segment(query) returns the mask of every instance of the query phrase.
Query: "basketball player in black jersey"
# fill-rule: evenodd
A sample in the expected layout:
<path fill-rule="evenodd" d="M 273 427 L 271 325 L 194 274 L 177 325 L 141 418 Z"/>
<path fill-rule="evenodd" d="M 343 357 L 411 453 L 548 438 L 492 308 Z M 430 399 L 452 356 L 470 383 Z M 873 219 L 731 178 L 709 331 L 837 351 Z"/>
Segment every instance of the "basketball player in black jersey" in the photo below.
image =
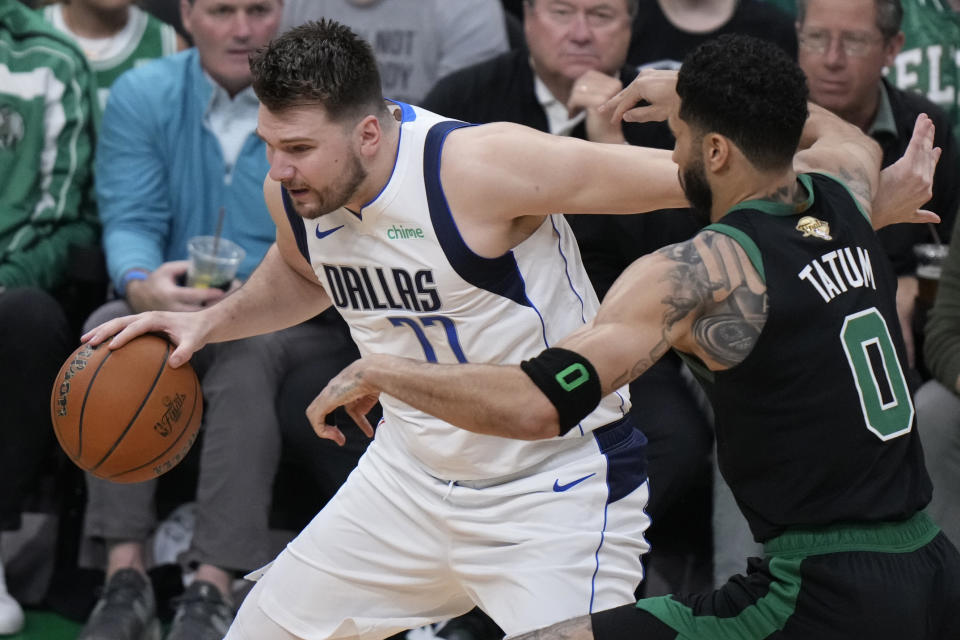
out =
<path fill-rule="evenodd" d="M 332 381 L 307 412 L 315 421 L 343 402 L 358 417 L 380 390 L 472 431 L 519 438 L 555 437 L 571 427 L 606 393 L 636 377 L 671 347 L 685 357 L 699 376 L 715 409 L 719 465 L 765 554 L 715 592 L 661 597 L 567 621 L 521 637 L 613 640 L 801 638 L 960 639 L 960 554 L 922 511 L 932 495 L 902 364 L 904 351 L 895 306 L 896 280 L 870 225 L 871 202 L 876 196 L 881 151 L 868 137 L 823 111 L 808 105 L 805 81 L 797 66 L 774 47 L 750 38 L 730 36 L 705 44 L 687 59 L 677 77 L 669 72 L 643 76 L 611 102 L 617 118 L 643 98 L 651 105 L 630 110 L 627 119 L 667 119 L 678 140 L 674 154 L 687 196 L 712 222 L 690 241 L 668 247 L 633 264 L 609 291 L 594 322 L 520 367 L 469 365 L 424 365 L 382 356 L 363 358 Z M 931 171 L 938 152 L 932 148 L 932 124 L 921 115 L 908 157 Z"/>

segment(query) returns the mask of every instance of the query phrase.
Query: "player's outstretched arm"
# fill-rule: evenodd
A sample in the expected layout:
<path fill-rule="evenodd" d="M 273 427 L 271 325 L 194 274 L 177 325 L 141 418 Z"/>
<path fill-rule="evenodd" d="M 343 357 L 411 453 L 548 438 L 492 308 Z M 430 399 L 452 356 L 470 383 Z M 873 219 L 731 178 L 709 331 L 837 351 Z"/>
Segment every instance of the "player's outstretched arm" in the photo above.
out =
<path fill-rule="evenodd" d="M 809 103 L 809 114 L 801 136 L 800 149 L 794 158 L 794 167 L 797 172 L 821 172 L 833 175 L 845 184 L 867 214 L 871 214 L 873 201 L 878 189 L 882 155 L 879 145 L 856 127 L 815 104 Z"/>
<path fill-rule="evenodd" d="M 525 126 L 509 123 L 494 123 L 451 132 L 444 146 L 441 174 L 444 190 L 452 209 L 458 217 L 464 215 L 478 221 L 509 220 L 527 216 L 541 216 L 553 213 L 626 214 L 689 206 L 678 181 L 676 164 L 671 160 L 671 151 L 620 144 L 603 144 L 540 132 Z"/>
<path fill-rule="evenodd" d="M 136 336 L 151 332 L 165 333 L 177 347 L 168 360 L 172 366 L 179 366 L 206 344 L 238 339 L 270 332 L 298 324 L 320 313 L 330 305 L 330 301 L 309 266 L 299 253 L 280 201 L 279 185 L 268 178 L 265 187 L 268 208 L 277 226 L 277 240 L 268 250 L 264 258 L 247 281 L 241 287 L 210 307 L 194 312 L 150 312 L 114 319 L 95 328 L 83 336 L 83 340 L 95 345 L 110 339 L 110 348 L 119 348 Z"/>
<path fill-rule="evenodd" d="M 766 289 L 757 271 L 739 245 L 725 235 L 703 231 L 690 241 L 670 246 L 638 260 L 625 271 L 610 290 L 595 320 L 556 345 L 586 359 L 599 379 L 599 393 L 584 410 L 589 413 L 600 399 L 643 373 L 671 347 L 697 355 L 711 370 L 733 367 L 749 354 L 766 320 Z M 367 433 L 373 433 L 363 416 L 382 391 L 457 426 L 478 433 L 528 440 L 555 437 L 571 416 L 561 416 L 555 398 L 519 366 L 459 364 L 441 365 L 375 354 L 356 361 L 334 378 L 308 408 L 308 418 L 321 437 L 332 437 L 323 421 L 326 415 L 342 404 Z M 557 375 L 569 364 L 558 365 Z"/>

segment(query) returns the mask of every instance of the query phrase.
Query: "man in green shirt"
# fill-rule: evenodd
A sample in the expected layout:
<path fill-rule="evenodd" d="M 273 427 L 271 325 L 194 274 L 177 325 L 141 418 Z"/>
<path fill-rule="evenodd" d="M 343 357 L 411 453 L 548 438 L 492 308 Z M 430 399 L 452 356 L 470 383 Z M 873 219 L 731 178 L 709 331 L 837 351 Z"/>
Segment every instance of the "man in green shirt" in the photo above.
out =
<path fill-rule="evenodd" d="M 0 0 L 0 336 L 0 362 L 14 364 L 0 372 L 0 406 L 4 407 L 0 433 L 0 530 L 19 529 L 22 502 L 53 443 L 48 407 L 49 391 L 59 367 L 76 342 L 60 302 L 54 297 L 66 280 L 70 247 L 95 245 L 98 231 L 92 195 L 92 157 L 96 107 L 93 77 L 80 50 L 17 0 Z M 23 611 L 8 593 L 0 564 L 0 634 L 17 632 L 23 623 Z"/>
<path fill-rule="evenodd" d="M 138 7 L 130 0 L 106 4 L 99 0 L 62 1 L 43 7 L 43 16 L 58 29 L 72 37 L 82 49 L 96 76 L 100 109 L 105 108 L 110 86 L 124 72 L 149 61 L 187 48 L 187 43 L 176 32 L 174 28 Z"/>
<path fill-rule="evenodd" d="M 887 78 L 896 88 L 918 91 L 943 109 L 952 120 L 954 135 L 960 139 L 960 0 L 903 0 L 903 17 L 902 30 L 905 35 L 904 46 L 891 65 Z"/>

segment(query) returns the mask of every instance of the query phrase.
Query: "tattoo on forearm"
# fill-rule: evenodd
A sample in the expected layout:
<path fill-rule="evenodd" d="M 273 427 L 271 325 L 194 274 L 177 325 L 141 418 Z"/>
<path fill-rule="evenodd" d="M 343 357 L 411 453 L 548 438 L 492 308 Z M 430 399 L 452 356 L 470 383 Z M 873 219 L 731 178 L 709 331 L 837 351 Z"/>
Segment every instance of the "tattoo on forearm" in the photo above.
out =
<path fill-rule="evenodd" d="M 624 372 L 614 381 L 613 386 L 615 388 L 625 385 L 638 377 L 649 368 L 657 361 L 669 350 L 670 346 L 666 339 L 663 339 L 652 349 L 648 357 L 641 358 L 632 366 L 630 370 Z"/>
<path fill-rule="evenodd" d="M 591 617 L 587 615 L 554 624 L 549 627 L 537 630 L 517 636 L 513 636 L 512 640 L 593 640 Z"/>
<path fill-rule="evenodd" d="M 645 358 L 635 366 L 650 365 L 649 361 L 660 357 L 666 349 L 668 335 L 680 321 L 690 318 L 691 333 L 695 341 L 711 359 L 725 366 L 733 366 L 740 363 L 751 351 L 759 336 L 766 319 L 766 290 L 754 275 L 755 286 L 750 288 L 751 275 L 745 268 L 746 258 L 731 238 L 722 234 L 707 232 L 698 235 L 694 240 L 664 248 L 660 252 L 678 264 L 668 272 L 667 279 L 671 284 L 671 294 L 662 300 L 669 307 L 664 316 L 663 329 L 664 340 L 651 352 L 649 360 Z"/>

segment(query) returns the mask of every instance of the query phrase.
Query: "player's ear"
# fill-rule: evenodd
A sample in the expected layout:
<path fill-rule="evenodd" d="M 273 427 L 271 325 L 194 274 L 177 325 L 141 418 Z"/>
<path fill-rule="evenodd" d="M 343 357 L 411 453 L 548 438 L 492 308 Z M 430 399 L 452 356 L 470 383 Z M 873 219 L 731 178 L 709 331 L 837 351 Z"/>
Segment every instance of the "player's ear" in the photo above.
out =
<path fill-rule="evenodd" d="M 382 131 L 378 118 L 374 115 L 367 115 L 357 123 L 354 129 L 354 133 L 355 141 L 359 149 L 360 154 L 365 157 L 372 157 L 378 148 L 382 138 Z"/>
<path fill-rule="evenodd" d="M 730 159 L 731 147 L 731 143 L 729 139 L 717 133 L 708 133 L 702 137 L 702 149 L 704 164 L 708 172 L 715 173 L 728 165 Z"/>

